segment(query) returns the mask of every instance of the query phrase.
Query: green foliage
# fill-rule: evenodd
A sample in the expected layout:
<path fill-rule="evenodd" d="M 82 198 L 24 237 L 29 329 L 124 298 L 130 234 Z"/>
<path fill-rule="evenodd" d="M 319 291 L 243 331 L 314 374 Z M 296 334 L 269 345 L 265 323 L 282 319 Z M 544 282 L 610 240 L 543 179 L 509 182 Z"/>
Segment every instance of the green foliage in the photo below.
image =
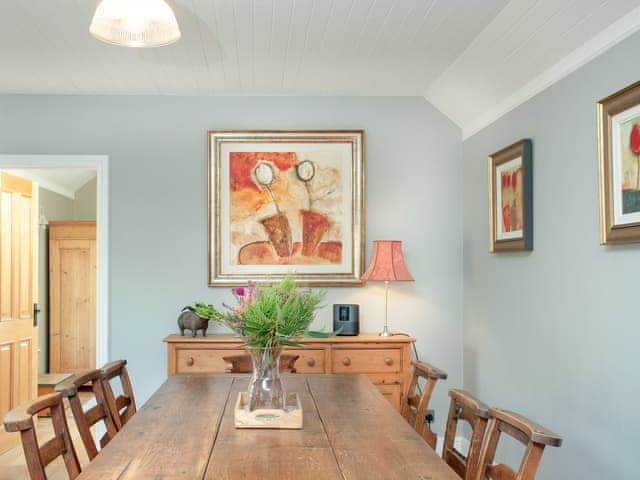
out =
<path fill-rule="evenodd" d="M 315 316 L 315 312 L 319 307 L 325 295 L 324 291 L 311 291 L 298 288 L 292 278 L 287 276 L 280 283 L 260 288 L 254 301 L 248 304 L 242 316 L 243 326 L 243 332 L 247 345 L 255 347 L 299 346 L 297 339 L 303 336 L 331 336 L 331 333 L 309 331 L 308 329 Z"/>
<path fill-rule="evenodd" d="M 315 317 L 315 312 L 324 298 L 326 292 L 298 288 L 293 279 L 288 275 L 281 282 L 256 289 L 255 298 L 251 296 L 250 300 L 243 300 L 235 307 L 224 306 L 228 311 L 221 312 L 214 307 L 201 301 L 196 301 L 192 306 L 194 312 L 200 317 L 224 324 L 229 328 L 244 338 L 246 345 L 260 348 L 284 346 L 299 346 L 297 339 L 305 336 L 317 338 L 327 338 L 336 334 L 332 332 L 320 332 L 307 330 Z"/>
<path fill-rule="evenodd" d="M 210 320 L 217 321 L 221 320 L 222 314 L 218 311 L 211 305 L 209 305 L 201 301 L 196 301 L 193 305 L 193 309 L 195 314 L 201 318 Z"/>

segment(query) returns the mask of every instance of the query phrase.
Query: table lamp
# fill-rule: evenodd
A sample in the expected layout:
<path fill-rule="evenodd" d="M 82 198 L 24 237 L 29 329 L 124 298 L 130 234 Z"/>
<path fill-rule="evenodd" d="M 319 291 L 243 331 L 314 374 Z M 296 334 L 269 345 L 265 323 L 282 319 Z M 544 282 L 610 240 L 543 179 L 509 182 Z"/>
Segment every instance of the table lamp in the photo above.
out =
<path fill-rule="evenodd" d="M 385 285 L 385 322 L 383 331 L 378 335 L 382 337 L 389 337 L 393 335 L 389 330 L 388 325 L 389 289 L 389 282 L 408 281 L 414 281 L 414 279 L 406 267 L 403 258 L 401 241 L 381 240 L 373 241 L 373 249 L 369 265 L 361 278 L 367 281 L 384 281 Z"/>

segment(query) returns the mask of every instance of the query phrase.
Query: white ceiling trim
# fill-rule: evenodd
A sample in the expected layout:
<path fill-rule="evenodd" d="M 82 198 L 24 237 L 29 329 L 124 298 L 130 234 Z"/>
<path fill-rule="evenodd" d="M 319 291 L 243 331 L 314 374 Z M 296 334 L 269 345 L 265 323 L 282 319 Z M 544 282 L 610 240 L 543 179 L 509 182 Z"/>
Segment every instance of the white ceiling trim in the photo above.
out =
<path fill-rule="evenodd" d="M 590 40 L 586 42 L 580 47 L 526 84 L 494 107 L 483 114 L 473 121 L 460 126 L 462 130 L 463 140 L 466 140 L 525 102 L 554 84 L 636 32 L 640 29 L 640 6 L 606 28 Z M 434 103 L 429 97 L 425 95 L 426 100 Z"/>

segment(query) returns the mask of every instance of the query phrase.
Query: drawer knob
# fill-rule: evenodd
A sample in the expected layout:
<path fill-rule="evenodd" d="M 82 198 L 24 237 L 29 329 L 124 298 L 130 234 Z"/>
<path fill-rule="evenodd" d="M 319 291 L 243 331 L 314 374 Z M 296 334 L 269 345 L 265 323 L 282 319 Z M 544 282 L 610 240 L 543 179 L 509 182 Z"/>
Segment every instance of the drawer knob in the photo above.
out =
<path fill-rule="evenodd" d="M 344 357 L 342 361 L 343 365 L 348 366 L 351 364 L 351 361 L 349 357 Z"/>
<path fill-rule="evenodd" d="M 393 365 L 394 362 L 392 358 L 388 357 L 386 358 L 385 359 L 385 364 L 389 366 Z"/>
<path fill-rule="evenodd" d="M 194 361 L 193 357 L 188 357 L 186 361 L 186 365 L 188 366 L 192 366 L 194 365 Z"/>
<path fill-rule="evenodd" d="M 313 367 L 315 364 L 316 363 L 314 358 L 307 358 L 306 362 L 308 366 Z"/>

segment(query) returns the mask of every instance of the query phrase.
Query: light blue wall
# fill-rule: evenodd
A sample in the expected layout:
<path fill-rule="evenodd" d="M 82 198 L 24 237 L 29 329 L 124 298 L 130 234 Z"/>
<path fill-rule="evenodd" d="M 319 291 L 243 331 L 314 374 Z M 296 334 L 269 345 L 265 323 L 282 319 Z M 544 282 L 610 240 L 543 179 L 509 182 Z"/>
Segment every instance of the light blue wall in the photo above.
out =
<path fill-rule="evenodd" d="M 161 338 L 176 330 L 175 320 L 180 308 L 198 298 L 218 303 L 229 298 L 228 290 L 207 289 L 207 155 L 206 130 L 211 129 L 365 129 L 367 240 L 390 238 L 404 240 L 407 263 L 417 282 L 393 286 L 391 311 L 393 329 L 417 335 L 420 355 L 450 372 L 450 386 L 462 385 L 462 263 L 461 131 L 422 98 L 307 97 L 216 97 L 0 96 L 0 153 L 61 154 L 109 154 L 110 168 L 111 357 L 129 359 L 137 395 L 144 400 L 166 377 L 166 353 Z M 358 289 L 331 289 L 327 302 L 360 302 L 363 331 L 380 331 L 383 321 L 384 295 L 381 287 L 373 285 Z M 436 392 L 435 403 L 440 430 L 447 412 L 446 388 Z M 319 324 L 329 326 L 330 308 L 323 310 Z"/>
<path fill-rule="evenodd" d="M 629 479 L 638 477 L 637 438 L 640 427 L 640 417 L 636 403 L 640 397 L 638 287 L 638 270 L 640 266 L 640 246 L 604 247 L 599 245 L 596 101 L 640 79 L 638 60 L 640 35 L 635 35 L 494 123 L 464 143 L 464 385 L 488 403 L 521 412 L 565 435 L 566 443 L 561 449 L 547 449 L 538 478 L 542 480 L 573 479 Z M 534 193 L 534 251 L 530 253 L 488 254 L 487 155 L 522 138 L 533 139 Z"/>
<path fill-rule="evenodd" d="M 94 177 L 79 189 L 75 193 L 75 198 L 73 204 L 73 216 L 74 220 L 96 220 L 97 216 L 97 178 Z"/>

